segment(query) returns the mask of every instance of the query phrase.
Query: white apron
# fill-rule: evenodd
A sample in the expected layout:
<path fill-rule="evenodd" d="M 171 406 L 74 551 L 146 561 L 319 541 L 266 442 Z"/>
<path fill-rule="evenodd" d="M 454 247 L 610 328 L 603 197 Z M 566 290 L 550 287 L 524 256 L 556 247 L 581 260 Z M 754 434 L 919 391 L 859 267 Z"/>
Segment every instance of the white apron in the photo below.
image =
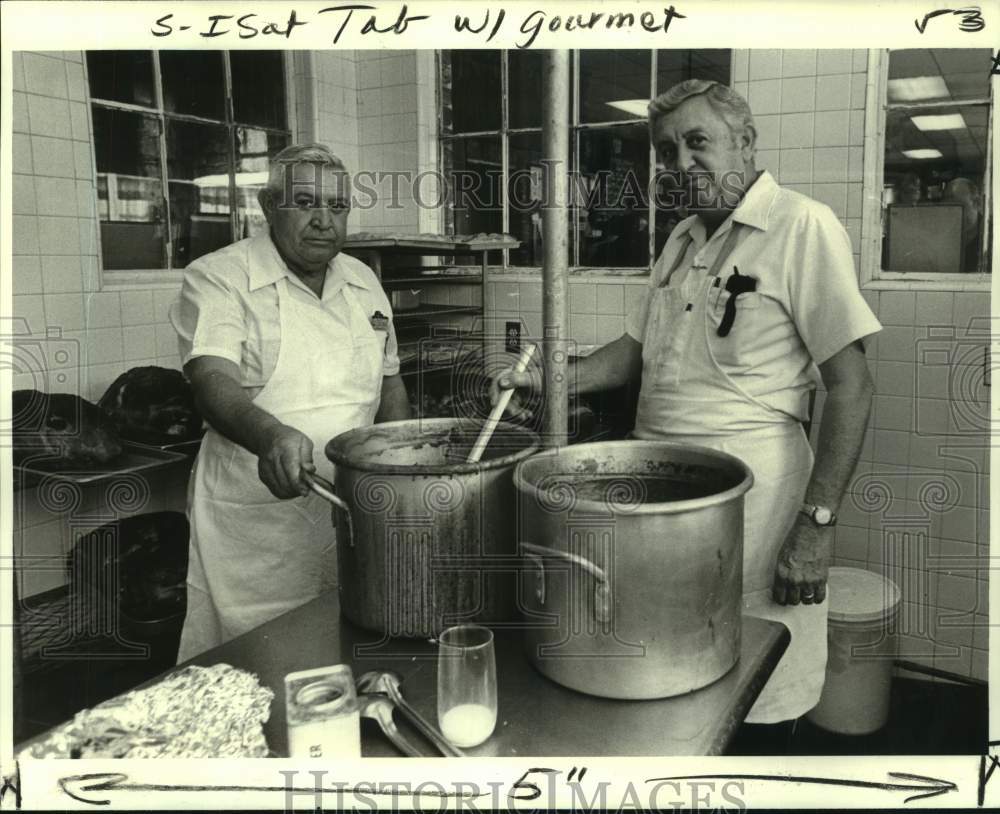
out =
<path fill-rule="evenodd" d="M 791 643 L 746 719 L 751 723 L 772 723 L 799 717 L 818 703 L 825 676 L 827 644 L 827 601 L 819 605 L 780 606 L 770 598 L 777 555 L 802 503 L 814 458 L 801 424 L 753 397 L 720 365 L 710 339 L 721 321 L 727 296 L 719 270 L 735 246 L 744 227 L 734 222 L 708 274 L 691 269 L 679 286 L 668 286 L 669 280 L 685 256 L 688 245 L 683 246 L 659 288 L 652 295 L 643 346 L 643 379 L 634 434 L 637 438 L 676 441 L 705 446 L 735 455 L 751 467 L 755 481 L 745 500 L 743 585 L 744 610 L 751 615 L 781 621 L 791 632 Z M 731 433 L 679 434 L 671 432 L 672 417 L 689 426 L 694 415 L 709 428 L 740 423 L 753 428 Z M 737 341 L 743 296 L 738 298 L 733 333 L 718 342 Z"/>
<path fill-rule="evenodd" d="M 275 498 L 259 478 L 256 456 L 209 428 L 202 443 L 189 484 L 188 509 L 191 533 L 187 589 L 187 612 L 177 662 L 181 662 L 252 629 L 316 597 L 336 584 L 336 560 L 329 504 L 315 494 L 284 500 Z M 324 454 L 327 441 L 342 432 L 373 423 L 381 392 L 384 333 L 373 330 L 368 316 L 347 283 L 341 288 L 348 307 L 340 306 L 339 319 L 323 308 L 318 298 L 314 307 L 296 301 L 289 290 L 290 281 L 286 277 L 277 282 L 280 329 L 280 347 L 275 369 L 252 403 L 311 438 L 317 473 L 332 481 L 333 467 Z"/>

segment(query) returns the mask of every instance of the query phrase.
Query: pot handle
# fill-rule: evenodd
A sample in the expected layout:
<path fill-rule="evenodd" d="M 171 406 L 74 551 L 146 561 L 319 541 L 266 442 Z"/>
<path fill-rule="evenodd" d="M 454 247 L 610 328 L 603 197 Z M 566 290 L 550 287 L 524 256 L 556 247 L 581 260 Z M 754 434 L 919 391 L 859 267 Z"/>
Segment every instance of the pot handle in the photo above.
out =
<path fill-rule="evenodd" d="M 544 558 L 549 557 L 565 561 L 580 568 L 590 574 L 595 580 L 594 596 L 595 606 L 595 618 L 600 622 L 605 623 L 611 620 L 613 601 L 610 581 L 604 570 L 582 556 L 527 542 L 520 542 L 520 548 L 523 555 L 538 566 L 538 583 L 536 587 L 536 595 L 540 603 L 545 604 L 545 585 Z"/>
<path fill-rule="evenodd" d="M 354 534 L 352 517 L 350 508 L 347 503 L 334 493 L 335 486 L 324 478 L 314 473 L 307 472 L 303 468 L 301 476 L 311 490 L 344 512 L 348 530 L 348 545 L 354 549 Z"/>

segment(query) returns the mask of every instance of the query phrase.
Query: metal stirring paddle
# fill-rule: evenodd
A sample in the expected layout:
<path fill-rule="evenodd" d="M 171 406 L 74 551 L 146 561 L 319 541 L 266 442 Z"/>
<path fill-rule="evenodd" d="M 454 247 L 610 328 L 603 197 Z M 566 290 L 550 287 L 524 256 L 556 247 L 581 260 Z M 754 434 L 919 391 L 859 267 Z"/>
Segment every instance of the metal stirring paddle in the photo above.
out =
<path fill-rule="evenodd" d="M 513 388 L 502 391 L 496 404 L 485 422 L 477 439 L 467 459 L 467 463 L 478 463 L 503 416 L 504 411 L 507 407 L 514 392 Z M 524 349 L 514 369 L 517 374 L 525 371 L 536 348 L 535 344 L 528 344 Z"/>

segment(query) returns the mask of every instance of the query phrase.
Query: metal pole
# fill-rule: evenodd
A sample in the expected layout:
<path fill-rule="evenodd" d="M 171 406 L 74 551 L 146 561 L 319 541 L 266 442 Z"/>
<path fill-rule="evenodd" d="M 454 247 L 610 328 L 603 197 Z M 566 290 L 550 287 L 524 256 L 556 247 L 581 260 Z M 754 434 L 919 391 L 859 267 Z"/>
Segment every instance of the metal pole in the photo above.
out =
<path fill-rule="evenodd" d="M 543 445 L 550 448 L 565 446 L 567 442 L 568 396 L 566 337 L 568 333 L 568 214 L 569 97 L 570 53 L 567 49 L 546 51 L 543 75 L 542 147 L 544 172 L 542 213 L 543 261 L 542 279 L 543 291 L 543 366 L 545 378 L 545 402 L 543 418 Z"/>

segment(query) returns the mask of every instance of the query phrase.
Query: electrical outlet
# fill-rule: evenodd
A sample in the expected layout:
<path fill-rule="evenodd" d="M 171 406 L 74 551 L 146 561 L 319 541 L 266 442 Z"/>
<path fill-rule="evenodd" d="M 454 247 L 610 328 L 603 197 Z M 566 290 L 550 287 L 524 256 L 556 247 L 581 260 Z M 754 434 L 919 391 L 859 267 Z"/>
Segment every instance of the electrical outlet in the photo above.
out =
<path fill-rule="evenodd" d="M 513 353 L 519 353 L 521 348 L 521 323 L 518 321 L 506 321 L 505 344 L 505 351 Z"/>

